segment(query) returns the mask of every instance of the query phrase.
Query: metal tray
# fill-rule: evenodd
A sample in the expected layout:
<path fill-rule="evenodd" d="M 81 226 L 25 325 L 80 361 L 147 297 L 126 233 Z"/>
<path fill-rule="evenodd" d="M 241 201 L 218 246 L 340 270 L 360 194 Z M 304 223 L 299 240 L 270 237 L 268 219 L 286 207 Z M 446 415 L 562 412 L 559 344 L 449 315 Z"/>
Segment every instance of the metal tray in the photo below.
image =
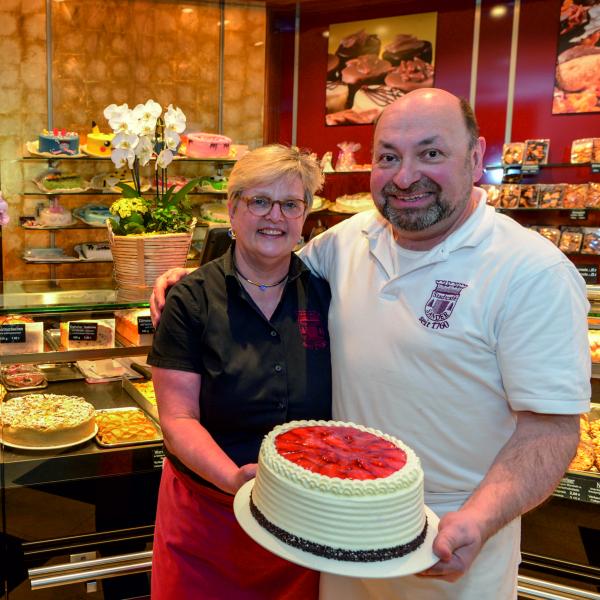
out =
<path fill-rule="evenodd" d="M 40 384 L 31 386 L 14 386 L 9 383 L 3 375 L 0 380 L 5 387 L 8 392 L 16 392 L 27 391 L 45 389 L 48 385 L 47 379 L 44 379 Z"/>
<path fill-rule="evenodd" d="M 42 371 L 49 383 L 50 382 L 71 381 L 84 379 L 84 376 L 78 368 L 76 364 L 71 362 L 72 363 L 49 363 L 36 365 L 38 369 Z"/>
<path fill-rule="evenodd" d="M 140 393 L 132 383 L 132 382 L 125 378 L 122 378 L 122 387 L 134 400 L 138 405 L 154 419 L 158 422 L 159 416 L 157 406 L 149 402 L 144 395 Z"/>
<path fill-rule="evenodd" d="M 100 428 L 95 438 L 96 443 L 103 448 L 114 448 L 128 446 L 134 446 L 153 443 L 161 442 L 163 438 L 161 429 L 159 425 L 139 408 L 135 407 L 122 407 L 124 408 L 101 409 L 97 409 L 95 413 L 115 413 L 129 411 L 135 411 L 140 413 L 156 431 L 156 437 L 150 439 L 135 441 L 127 441 L 111 443 L 107 443 L 99 438 Z"/>

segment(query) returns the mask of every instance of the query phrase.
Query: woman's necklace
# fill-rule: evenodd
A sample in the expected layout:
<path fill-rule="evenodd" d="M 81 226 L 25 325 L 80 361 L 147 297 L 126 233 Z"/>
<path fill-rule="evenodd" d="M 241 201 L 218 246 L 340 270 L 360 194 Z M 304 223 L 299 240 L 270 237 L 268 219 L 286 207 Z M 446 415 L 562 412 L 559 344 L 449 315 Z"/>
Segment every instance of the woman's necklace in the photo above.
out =
<path fill-rule="evenodd" d="M 237 275 L 250 284 L 257 287 L 264 292 L 266 289 L 276 287 L 282 284 L 288 277 L 287 273 L 280 281 L 273 283 L 262 283 L 254 281 L 244 276 L 239 270 L 236 264 L 234 262 L 234 269 Z"/>

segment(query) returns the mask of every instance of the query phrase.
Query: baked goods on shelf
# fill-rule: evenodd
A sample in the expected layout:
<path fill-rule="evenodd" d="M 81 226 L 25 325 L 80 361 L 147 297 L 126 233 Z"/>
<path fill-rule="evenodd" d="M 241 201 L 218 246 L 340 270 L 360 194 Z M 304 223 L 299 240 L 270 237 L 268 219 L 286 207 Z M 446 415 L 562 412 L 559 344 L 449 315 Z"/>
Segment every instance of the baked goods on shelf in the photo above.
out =
<path fill-rule="evenodd" d="M 134 345 L 148 345 L 152 344 L 154 329 L 152 325 L 150 314 L 150 309 L 135 309 L 131 310 L 120 310 L 115 312 L 116 333 Z"/>
<path fill-rule="evenodd" d="M 14 364 L 3 365 L 0 372 L 3 382 L 8 390 L 12 391 L 37 388 L 44 388 L 47 384 L 47 380 L 44 374 L 34 365 L 16 363 Z"/>
<path fill-rule="evenodd" d="M 156 406 L 157 404 L 155 391 L 152 380 L 148 380 L 141 382 L 129 382 L 150 404 Z"/>
<path fill-rule="evenodd" d="M 391 87 L 400 89 L 404 92 L 408 92 L 420 88 L 433 87 L 434 67 L 429 63 L 417 57 L 411 60 L 405 60 L 388 72 L 385 78 L 385 84 Z"/>
<path fill-rule="evenodd" d="M 73 223 L 73 219 L 71 211 L 67 209 L 57 202 L 55 201 L 40 210 L 37 221 L 41 226 L 48 227 L 54 227 L 67 226 Z"/>
<path fill-rule="evenodd" d="M 188 157 L 195 158 L 228 158 L 232 141 L 230 138 L 221 135 L 198 132 L 199 133 L 189 133 L 181 137 L 185 148 L 185 153 Z"/>
<path fill-rule="evenodd" d="M 28 353 L 40 353 L 44 351 L 43 328 L 43 322 L 34 322 L 31 318 L 21 315 L 5 315 L 0 317 L 0 355 Z"/>
<path fill-rule="evenodd" d="M 226 202 L 211 202 L 202 204 L 200 209 L 202 220 L 214 223 L 220 223 L 226 225 L 230 224 L 229 214 Z"/>
<path fill-rule="evenodd" d="M 115 133 L 102 133 L 96 123 L 92 122 L 92 132 L 87 135 L 86 145 L 81 149 L 87 154 L 93 156 L 110 158 L 111 152 L 111 143 Z"/>
<path fill-rule="evenodd" d="M 38 135 L 38 149 L 40 153 L 47 153 L 59 156 L 61 155 L 70 156 L 78 154 L 79 150 L 79 134 L 65 129 L 54 128 L 50 131 L 45 129 Z"/>
<path fill-rule="evenodd" d="M 600 408 L 593 404 L 589 414 L 582 414 L 580 417 L 580 439 L 575 456 L 569 465 L 568 470 L 595 472 L 600 472 Z"/>
<path fill-rule="evenodd" d="M 99 410 L 96 415 L 96 421 L 98 428 L 98 432 L 96 436 L 97 441 L 102 445 L 124 445 L 136 443 L 155 441 L 163 439 L 156 425 L 138 408 L 126 408 L 124 409 L 117 409 Z"/>
<path fill-rule="evenodd" d="M 361 193 L 347 195 L 343 195 L 337 198 L 335 202 L 335 210 L 338 210 L 342 212 L 354 213 L 375 208 L 371 194 L 367 192 Z"/>
<path fill-rule="evenodd" d="M 106 227 L 106 219 L 111 218 L 118 219 L 118 216 L 111 214 L 108 207 L 102 205 L 92 204 L 87 204 L 78 208 L 73 211 L 74 216 L 83 222 L 91 226 L 98 227 Z"/>
<path fill-rule="evenodd" d="M 114 347 L 115 337 L 115 319 L 102 319 L 98 320 L 85 320 L 60 322 L 60 341 L 62 348 L 66 350 L 79 349 L 93 349 L 110 348 Z"/>
<path fill-rule="evenodd" d="M 397 439 L 377 430 L 349 423 L 329 421 L 294 421 L 276 427 L 264 438 L 259 454 L 257 474 L 250 500 L 250 511 L 261 526 L 285 543 L 316 555 L 346 561 L 374 562 L 401 557 L 418 548 L 425 538 L 427 527 L 424 502 L 423 475 L 419 460 L 411 449 Z"/>
<path fill-rule="evenodd" d="M 0 404 L 0 421 L 2 425 L 1 433 L 3 442 L 24 447 L 48 447 L 65 445 L 81 441 L 94 434 L 95 428 L 95 411 L 93 406 L 81 397 L 50 394 L 30 394 L 25 396 L 12 398 Z"/>
<path fill-rule="evenodd" d="M 47 172 L 34 180 L 37 186 L 44 192 L 62 192 L 60 191 L 70 192 L 74 190 L 85 190 L 87 185 L 84 181 L 81 175 L 74 173 L 55 171 Z"/>
<path fill-rule="evenodd" d="M 79 246 L 81 254 L 86 260 L 108 261 L 112 261 L 112 253 L 108 242 L 91 242 L 82 244 Z"/>

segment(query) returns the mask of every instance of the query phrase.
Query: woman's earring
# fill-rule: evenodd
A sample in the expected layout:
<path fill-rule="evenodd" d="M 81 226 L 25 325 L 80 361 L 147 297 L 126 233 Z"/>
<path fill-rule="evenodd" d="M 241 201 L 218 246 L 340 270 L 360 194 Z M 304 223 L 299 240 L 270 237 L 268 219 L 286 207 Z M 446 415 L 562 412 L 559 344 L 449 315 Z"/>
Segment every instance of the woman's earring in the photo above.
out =
<path fill-rule="evenodd" d="M 234 240 L 236 239 L 236 235 L 232 228 L 229 228 L 228 232 L 227 232 L 230 239 Z"/>

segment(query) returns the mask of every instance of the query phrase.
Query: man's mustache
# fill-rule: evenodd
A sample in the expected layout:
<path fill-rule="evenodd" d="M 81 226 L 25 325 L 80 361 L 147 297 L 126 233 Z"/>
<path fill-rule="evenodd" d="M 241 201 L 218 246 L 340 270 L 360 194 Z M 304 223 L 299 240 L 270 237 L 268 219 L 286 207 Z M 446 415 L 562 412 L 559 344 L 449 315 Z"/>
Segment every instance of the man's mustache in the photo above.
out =
<path fill-rule="evenodd" d="M 382 189 L 383 194 L 395 195 L 400 194 L 409 195 L 427 192 L 434 192 L 436 193 L 440 191 L 440 186 L 428 178 L 422 178 L 422 179 L 412 184 L 407 188 L 401 188 L 393 182 L 388 182 Z"/>

